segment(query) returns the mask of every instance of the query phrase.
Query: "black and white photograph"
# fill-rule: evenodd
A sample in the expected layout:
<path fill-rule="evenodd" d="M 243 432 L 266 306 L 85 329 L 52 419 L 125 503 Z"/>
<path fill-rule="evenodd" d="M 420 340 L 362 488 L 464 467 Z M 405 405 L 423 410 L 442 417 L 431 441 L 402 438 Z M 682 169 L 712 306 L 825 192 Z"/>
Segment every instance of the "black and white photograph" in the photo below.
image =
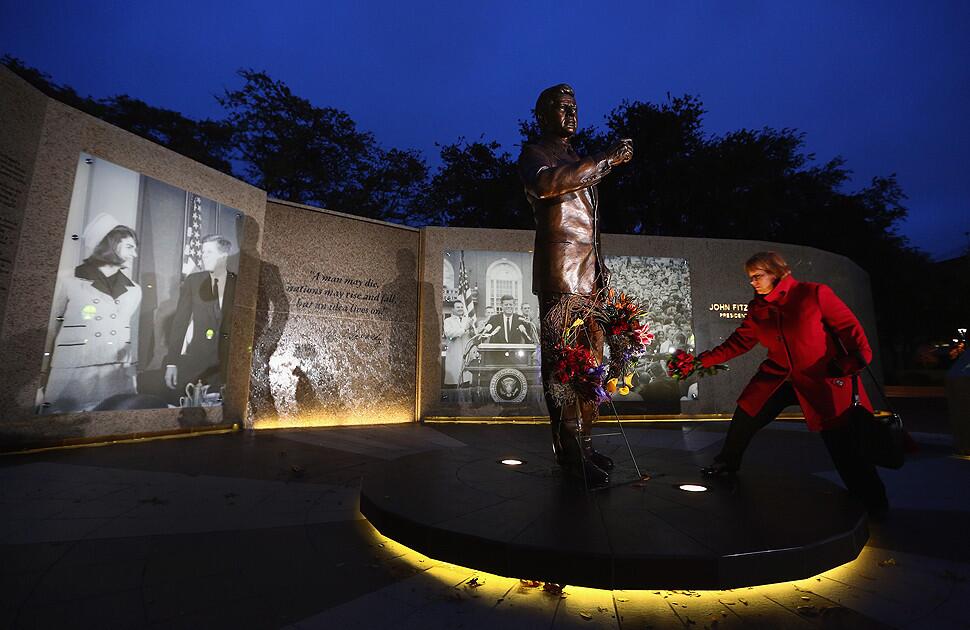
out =
<path fill-rule="evenodd" d="M 669 377 L 666 370 L 666 359 L 677 350 L 694 353 L 695 345 L 692 323 L 692 303 L 688 259 L 676 258 L 637 256 L 607 256 L 605 261 L 612 274 L 611 285 L 615 290 L 633 295 L 647 314 L 644 322 L 655 337 L 638 364 L 633 387 L 628 395 L 614 397 L 614 405 L 628 413 L 678 413 L 681 400 L 698 398 L 696 381 L 689 385 Z"/>
<path fill-rule="evenodd" d="M 215 406 L 222 404 L 231 317 L 237 274 L 242 221 L 238 210 L 83 152 L 79 158 L 67 224 L 63 242 L 42 367 L 43 379 L 37 394 L 37 411 L 42 414 L 103 410 Z"/>
<path fill-rule="evenodd" d="M 538 301 L 532 290 L 532 254 L 525 252 L 504 252 L 452 250 L 444 252 L 443 267 L 441 353 L 442 378 L 441 405 L 456 415 L 543 415 L 545 410 L 540 379 Z"/>
<path fill-rule="evenodd" d="M 532 254 L 527 252 L 449 251 L 444 252 L 441 346 L 441 410 L 458 416 L 543 415 L 547 413 L 541 390 L 538 301 L 532 293 Z M 606 257 L 606 263 L 612 272 L 611 287 L 633 295 L 648 314 L 644 320 L 655 337 L 637 368 L 633 387 L 627 396 L 615 395 L 613 403 L 622 414 L 678 412 L 681 401 L 697 397 L 697 386 L 676 381 L 667 376 L 665 361 L 676 350 L 694 351 L 689 270 L 687 259 L 639 256 Z"/>

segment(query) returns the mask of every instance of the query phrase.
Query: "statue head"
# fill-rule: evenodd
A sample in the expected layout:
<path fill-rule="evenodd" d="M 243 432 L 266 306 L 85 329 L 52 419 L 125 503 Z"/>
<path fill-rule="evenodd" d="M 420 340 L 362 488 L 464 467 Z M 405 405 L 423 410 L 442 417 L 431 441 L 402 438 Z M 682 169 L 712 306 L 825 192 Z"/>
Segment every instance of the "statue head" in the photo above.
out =
<path fill-rule="evenodd" d="M 560 138 L 568 138 L 575 134 L 578 127 L 577 109 L 574 90 L 567 84 L 558 84 L 542 91 L 537 99 L 535 107 L 535 115 L 543 136 L 550 136 Z"/>

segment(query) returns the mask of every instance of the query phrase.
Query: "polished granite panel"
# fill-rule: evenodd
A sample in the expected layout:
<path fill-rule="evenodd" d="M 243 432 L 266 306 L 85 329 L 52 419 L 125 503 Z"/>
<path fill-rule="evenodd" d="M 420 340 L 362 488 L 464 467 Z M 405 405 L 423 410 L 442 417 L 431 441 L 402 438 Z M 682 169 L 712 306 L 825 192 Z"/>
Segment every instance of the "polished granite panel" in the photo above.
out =
<path fill-rule="evenodd" d="M 407 422 L 414 420 L 418 282 L 417 261 L 418 234 L 415 230 L 274 200 L 268 204 L 254 336 L 248 423 L 259 428 Z"/>

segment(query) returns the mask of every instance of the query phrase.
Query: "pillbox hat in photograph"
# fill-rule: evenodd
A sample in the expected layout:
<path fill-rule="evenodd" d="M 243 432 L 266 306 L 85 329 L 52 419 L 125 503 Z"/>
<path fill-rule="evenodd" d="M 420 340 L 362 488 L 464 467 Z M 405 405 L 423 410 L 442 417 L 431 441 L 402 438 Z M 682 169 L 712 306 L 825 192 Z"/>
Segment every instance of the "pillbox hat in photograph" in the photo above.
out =
<path fill-rule="evenodd" d="M 85 228 L 83 234 L 85 248 L 90 253 L 110 231 L 121 224 L 118 220 L 109 214 L 105 213 L 100 213 L 92 219 Z"/>

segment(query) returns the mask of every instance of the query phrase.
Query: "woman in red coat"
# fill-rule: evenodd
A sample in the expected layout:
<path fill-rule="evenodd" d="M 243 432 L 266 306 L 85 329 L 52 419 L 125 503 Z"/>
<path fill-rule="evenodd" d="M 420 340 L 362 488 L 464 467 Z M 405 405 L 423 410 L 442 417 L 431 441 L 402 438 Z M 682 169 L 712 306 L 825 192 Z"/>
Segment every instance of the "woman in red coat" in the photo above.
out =
<path fill-rule="evenodd" d="M 768 356 L 741 394 L 722 449 L 712 465 L 703 469 L 704 475 L 713 476 L 735 473 L 739 468 L 744 451 L 757 431 L 772 421 L 787 405 L 801 405 L 809 430 L 819 432 L 848 491 L 862 501 L 872 515 L 882 516 L 888 508 L 885 489 L 873 465 L 861 456 L 857 439 L 847 425 L 847 412 L 852 404 L 852 377 L 872 359 L 872 352 L 862 327 L 850 309 L 825 284 L 795 281 L 784 258 L 774 251 L 754 254 L 744 265 L 756 294 L 741 325 L 724 343 L 697 356 L 704 368 L 723 363 L 750 350 L 759 343 L 768 349 Z M 860 398 L 863 406 L 872 409 L 860 382 Z"/>

